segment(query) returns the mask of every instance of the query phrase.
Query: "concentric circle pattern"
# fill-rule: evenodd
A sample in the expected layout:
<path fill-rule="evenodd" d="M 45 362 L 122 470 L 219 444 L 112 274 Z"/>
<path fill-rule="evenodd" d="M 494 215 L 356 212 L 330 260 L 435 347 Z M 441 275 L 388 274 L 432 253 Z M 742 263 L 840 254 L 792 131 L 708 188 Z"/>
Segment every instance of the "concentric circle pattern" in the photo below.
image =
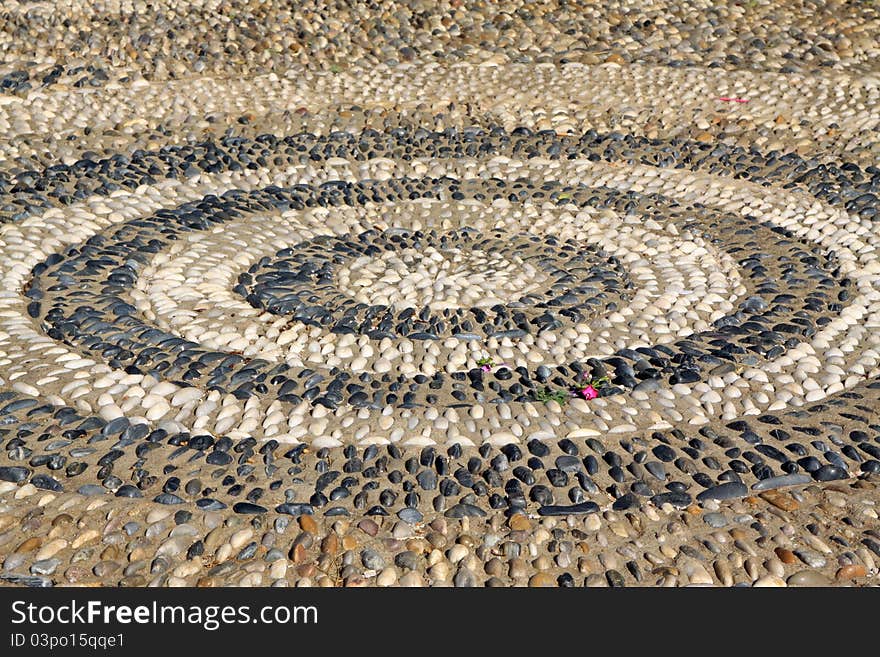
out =
<path fill-rule="evenodd" d="M 366 335 L 373 339 L 407 337 L 417 340 L 435 340 L 449 336 L 460 339 L 511 338 L 562 327 L 554 314 L 581 322 L 594 311 L 618 310 L 621 298 L 607 300 L 606 290 L 613 292 L 622 286 L 620 271 L 603 271 L 601 254 L 571 239 L 561 243 L 552 237 L 497 233 L 488 237 L 465 229 L 439 235 L 434 231 L 366 233 L 348 237 L 319 238 L 280 250 L 273 261 L 260 262 L 239 277 L 240 291 L 253 306 L 304 324 L 328 325 L 333 333 Z"/>
<path fill-rule="evenodd" d="M 880 87 L 875 61 L 878 12 L 867 3 L 841 3 L 827 32 L 816 33 L 810 6 L 774 9 L 767 3 L 664 3 L 659 13 L 623 4 L 585 20 L 565 3 L 390 3 L 381 20 L 356 2 L 341 4 L 337 18 L 306 2 L 289 30 L 269 16 L 251 30 L 223 27 L 223 49 L 167 44 L 165 33 L 205 34 L 204 16 L 244 16 L 280 3 L 178 3 L 166 0 L 164 18 L 132 39 L 113 30 L 114 11 L 133 25 L 156 9 L 14 2 L 1 18 L 3 42 L 15 43 L 0 68 L 0 544 L 4 557 L 0 580 L 15 584 L 472 585 L 868 584 L 876 581 L 880 406 L 880 171 L 877 167 Z M 88 63 L 54 50 L 75 23 L 94 31 Z M 728 49 L 727 25 L 751 32 L 742 55 Z M 47 33 L 29 42 L 19 38 L 37 23 Z M 561 32 L 545 39 L 539 26 L 549 19 Z"/>

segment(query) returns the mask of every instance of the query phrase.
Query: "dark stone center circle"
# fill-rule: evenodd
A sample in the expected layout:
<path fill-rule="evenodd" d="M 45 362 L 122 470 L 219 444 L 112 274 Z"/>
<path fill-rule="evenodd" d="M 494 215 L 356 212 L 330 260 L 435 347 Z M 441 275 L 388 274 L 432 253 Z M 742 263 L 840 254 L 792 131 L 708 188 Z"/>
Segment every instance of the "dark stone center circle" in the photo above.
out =
<path fill-rule="evenodd" d="M 272 257 L 264 257 L 239 276 L 235 291 L 242 295 L 253 307 L 306 324 L 326 327 L 333 333 L 366 335 L 373 339 L 406 338 L 417 340 L 435 340 L 450 336 L 462 339 L 515 338 L 584 321 L 617 309 L 627 300 L 633 284 L 617 259 L 594 246 L 577 240 L 523 233 L 510 235 L 499 232 L 485 235 L 470 227 L 446 232 L 393 229 L 369 230 L 356 235 L 315 237 L 279 251 Z M 518 258 L 546 274 L 547 279 L 533 291 L 507 302 L 485 307 L 470 307 L 434 309 L 427 305 L 397 309 L 392 305 L 372 305 L 358 301 L 336 284 L 339 269 L 360 257 L 378 258 L 410 249 L 420 252 L 429 247 L 442 251 L 492 254 Z"/>

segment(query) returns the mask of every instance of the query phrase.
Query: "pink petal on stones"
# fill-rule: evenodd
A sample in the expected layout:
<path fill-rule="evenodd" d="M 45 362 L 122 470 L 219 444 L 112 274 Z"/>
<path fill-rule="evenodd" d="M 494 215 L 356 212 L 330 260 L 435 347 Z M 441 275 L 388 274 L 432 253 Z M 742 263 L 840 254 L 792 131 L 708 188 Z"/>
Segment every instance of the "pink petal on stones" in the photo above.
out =
<path fill-rule="evenodd" d="M 598 392 L 591 384 L 581 390 L 581 394 L 583 395 L 585 399 L 593 399 L 598 397 Z"/>

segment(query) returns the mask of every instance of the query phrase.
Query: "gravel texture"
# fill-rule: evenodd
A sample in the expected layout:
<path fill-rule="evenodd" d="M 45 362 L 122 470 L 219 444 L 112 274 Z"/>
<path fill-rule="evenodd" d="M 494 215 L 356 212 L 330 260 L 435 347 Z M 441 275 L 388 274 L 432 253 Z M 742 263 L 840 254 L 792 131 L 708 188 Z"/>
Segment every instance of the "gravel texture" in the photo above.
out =
<path fill-rule="evenodd" d="M 634 3 L 392 2 L 279 3 L 250 1 L 11 2 L 0 13 L 0 583 L 30 586 L 870 586 L 878 583 L 880 450 L 880 68 L 880 8 L 873 2 Z"/>

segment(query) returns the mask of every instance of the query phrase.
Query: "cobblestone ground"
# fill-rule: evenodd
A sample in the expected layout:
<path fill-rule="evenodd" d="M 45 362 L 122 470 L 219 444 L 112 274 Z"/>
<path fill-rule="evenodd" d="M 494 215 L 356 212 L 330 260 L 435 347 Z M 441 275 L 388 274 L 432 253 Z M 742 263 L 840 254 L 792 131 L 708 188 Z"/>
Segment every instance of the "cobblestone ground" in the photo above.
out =
<path fill-rule="evenodd" d="M 463 2 L 269 2 L 256 0 L 6 2 L 0 11 L 0 584 L 30 586 L 875 586 L 880 556 L 880 168 L 880 6 L 875 2 L 651 2 Z"/>

